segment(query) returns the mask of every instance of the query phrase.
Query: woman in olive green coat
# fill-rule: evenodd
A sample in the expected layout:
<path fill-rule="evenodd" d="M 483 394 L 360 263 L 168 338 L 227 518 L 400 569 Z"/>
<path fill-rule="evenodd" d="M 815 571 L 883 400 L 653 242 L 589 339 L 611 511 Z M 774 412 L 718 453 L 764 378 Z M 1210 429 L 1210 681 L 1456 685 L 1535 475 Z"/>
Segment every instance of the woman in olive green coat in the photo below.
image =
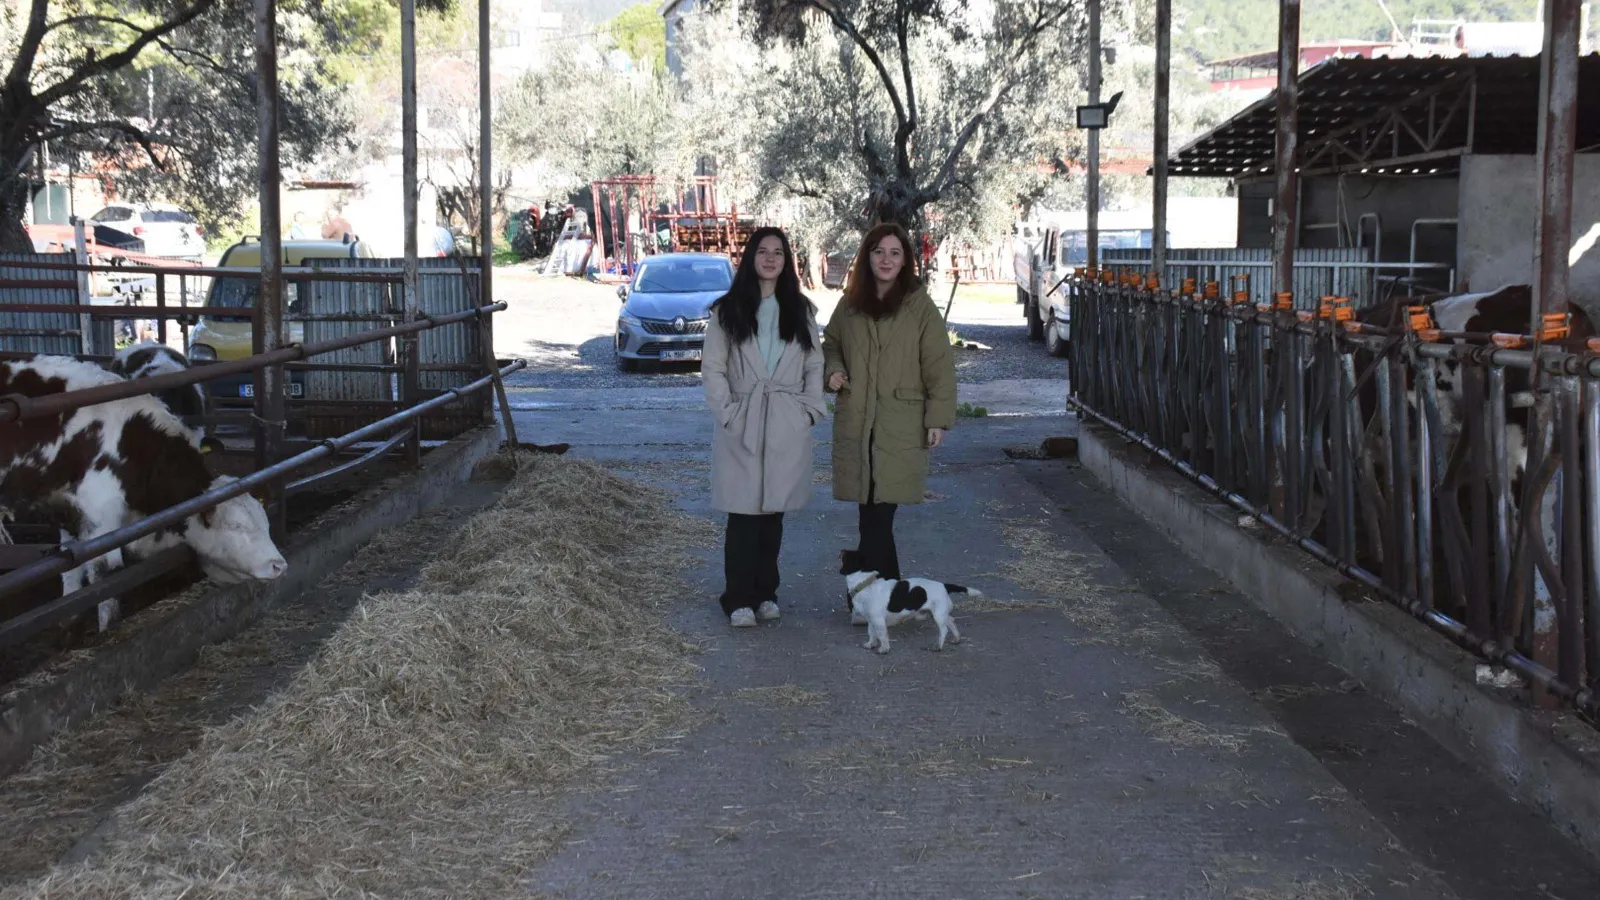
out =
<path fill-rule="evenodd" d="M 864 239 L 844 294 L 825 329 L 823 342 L 826 390 L 837 394 L 833 424 L 832 473 L 834 499 L 859 503 L 861 568 L 889 579 L 901 578 L 893 534 L 893 519 L 898 505 L 920 503 L 925 495 L 930 450 L 938 447 L 956 417 L 956 378 L 947 329 L 939 311 L 916 278 L 909 255 L 910 237 L 899 225 L 885 224 L 872 229 Z"/>

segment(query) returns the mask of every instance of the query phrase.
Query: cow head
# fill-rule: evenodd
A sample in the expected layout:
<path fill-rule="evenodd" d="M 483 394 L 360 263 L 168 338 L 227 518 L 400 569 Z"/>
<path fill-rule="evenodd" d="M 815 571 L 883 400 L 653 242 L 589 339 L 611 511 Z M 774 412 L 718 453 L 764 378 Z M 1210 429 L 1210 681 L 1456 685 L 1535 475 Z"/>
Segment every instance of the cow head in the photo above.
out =
<path fill-rule="evenodd" d="M 249 580 L 270 580 L 282 576 L 289 566 L 272 541 L 269 522 L 262 504 L 252 496 L 242 495 L 227 500 L 213 509 L 189 517 L 184 537 L 196 553 L 207 576 L 220 583 L 234 583 Z M 211 489 L 216 489 L 237 479 L 221 475 L 210 484 Z"/>

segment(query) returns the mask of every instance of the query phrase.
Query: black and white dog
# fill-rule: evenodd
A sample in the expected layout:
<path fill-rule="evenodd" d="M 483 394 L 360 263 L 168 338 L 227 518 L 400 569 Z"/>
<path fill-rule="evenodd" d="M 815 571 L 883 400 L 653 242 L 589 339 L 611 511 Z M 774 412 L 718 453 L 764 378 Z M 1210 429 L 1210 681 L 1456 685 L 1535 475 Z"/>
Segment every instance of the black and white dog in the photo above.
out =
<path fill-rule="evenodd" d="M 913 618 L 926 619 L 931 615 L 938 628 L 938 641 L 933 650 L 943 650 L 948 632 L 952 644 L 960 644 L 961 636 L 952 617 L 952 594 L 982 597 L 981 592 L 963 586 L 918 578 L 895 580 L 881 578 L 876 571 L 863 571 L 859 550 L 843 550 L 841 554 L 841 574 L 845 576 L 847 587 L 847 606 L 853 624 L 867 624 L 869 639 L 864 646 L 881 654 L 889 653 L 888 627 Z"/>

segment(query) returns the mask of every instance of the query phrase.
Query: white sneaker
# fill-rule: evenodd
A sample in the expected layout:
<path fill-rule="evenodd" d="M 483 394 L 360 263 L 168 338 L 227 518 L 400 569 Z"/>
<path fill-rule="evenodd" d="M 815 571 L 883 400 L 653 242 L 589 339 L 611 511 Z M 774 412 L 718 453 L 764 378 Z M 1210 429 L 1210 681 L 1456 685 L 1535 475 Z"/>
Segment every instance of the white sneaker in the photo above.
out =
<path fill-rule="evenodd" d="M 730 625 L 737 628 L 750 627 L 755 626 L 756 622 L 755 613 L 747 607 L 743 607 L 734 611 L 730 616 Z"/>
<path fill-rule="evenodd" d="M 765 620 L 772 620 L 780 618 L 781 613 L 776 603 L 769 600 L 762 603 L 755 612 L 758 619 Z"/>

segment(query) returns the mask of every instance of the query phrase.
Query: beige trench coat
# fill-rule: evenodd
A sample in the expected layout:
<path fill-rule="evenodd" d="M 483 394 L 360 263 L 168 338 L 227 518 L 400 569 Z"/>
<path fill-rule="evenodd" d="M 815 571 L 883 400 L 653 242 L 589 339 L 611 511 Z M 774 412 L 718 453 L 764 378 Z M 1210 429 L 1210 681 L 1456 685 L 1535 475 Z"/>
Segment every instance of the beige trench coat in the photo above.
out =
<path fill-rule="evenodd" d="M 771 376 L 754 338 L 734 347 L 713 313 L 708 328 L 702 363 L 703 388 L 715 422 L 712 459 L 712 507 L 725 512 L 752 515 L 785 512 L 803 508 L 809 502 L 813 483 L 813 427 L 826 416 L 822 374 L 824 358 L 819 346 L 807 352 L 794 342 L 787 343 Z"/>

